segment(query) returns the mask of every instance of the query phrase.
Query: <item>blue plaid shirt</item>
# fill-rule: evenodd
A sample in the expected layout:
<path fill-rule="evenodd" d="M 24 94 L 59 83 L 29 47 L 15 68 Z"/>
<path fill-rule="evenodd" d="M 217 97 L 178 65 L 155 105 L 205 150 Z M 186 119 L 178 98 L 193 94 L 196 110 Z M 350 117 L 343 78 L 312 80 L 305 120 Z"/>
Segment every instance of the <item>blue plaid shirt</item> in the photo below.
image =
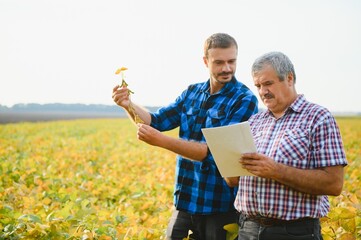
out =
<path fill-rule="evenodd" d="M 167 131 L 179 127 L 179 137 L 185 140 L 201 142 L 206 142 L 200 128 L 207 128 L 233 124 L 248 120 L 249 117 L 258 111 L 258 102 L 256 96 L 250 91 L 248 87 L 233 78 L 230 82 L 226 84 L 218 93 L 211 95 L 209 91 L 210 85 L 210 81 L 190 85 L 173 103 L 165 107 L 160 108 L 157 112 L 151 114 L 151 126 L 161 131 Z M 177 154 L 175 191 L 174 192 L 174 203 L 177 209 L 193 214 L 208 214 L 226 212 L 235 210 L 233 205 L 236 195 L 237 189 L 228 187 L 218 170 L 210 152 L 202 162 L 192 161 Z"/>

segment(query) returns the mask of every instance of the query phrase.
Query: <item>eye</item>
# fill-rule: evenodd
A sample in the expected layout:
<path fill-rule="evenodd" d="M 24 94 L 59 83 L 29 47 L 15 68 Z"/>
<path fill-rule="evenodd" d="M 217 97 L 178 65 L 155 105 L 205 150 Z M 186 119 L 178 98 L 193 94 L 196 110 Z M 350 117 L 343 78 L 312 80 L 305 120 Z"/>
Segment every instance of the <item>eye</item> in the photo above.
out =
<path fill-rule="evenodd" d="M 273 82 L 271 81 L 267 81 L 262 85 L 269 86 L 273 84 Z"/>

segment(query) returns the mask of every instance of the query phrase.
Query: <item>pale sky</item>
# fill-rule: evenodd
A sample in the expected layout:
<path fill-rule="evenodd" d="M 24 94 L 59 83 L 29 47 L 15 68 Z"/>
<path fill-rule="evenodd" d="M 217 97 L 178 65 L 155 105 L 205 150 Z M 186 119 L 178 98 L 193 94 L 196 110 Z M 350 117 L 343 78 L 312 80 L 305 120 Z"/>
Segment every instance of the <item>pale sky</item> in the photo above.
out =
<path fill-rule="evenodd" d="M 282 51 L 294 62 L 297 78 L 296 89 L 310 100 L 326 107 L 332 111 L 361 111 L 360 91 L 361 87 L 361 0 L 184 0 L 180 1 L 160 0 L 0 0 L 0 104 L 10 107 L 17 103 L 55 103 L 114 104 L 111 98 L 113 86 L 120 82 L 120 76 L 113 73 L 121 66 L 127 67 L 126 80 L 133 91 L 132 100 L 144 106 L 159 106 L 168 104 L 176 98 L 189 84 L 206 81 L 209 77 L 208 69 L 203 64 L 203 43 L 208 36 L 217 32 L 229 33 L 238 41 L 239 49 L 236 77 L 257 94 L 250 71 L 253 61 L 262 54 L 271 51 Z"/>

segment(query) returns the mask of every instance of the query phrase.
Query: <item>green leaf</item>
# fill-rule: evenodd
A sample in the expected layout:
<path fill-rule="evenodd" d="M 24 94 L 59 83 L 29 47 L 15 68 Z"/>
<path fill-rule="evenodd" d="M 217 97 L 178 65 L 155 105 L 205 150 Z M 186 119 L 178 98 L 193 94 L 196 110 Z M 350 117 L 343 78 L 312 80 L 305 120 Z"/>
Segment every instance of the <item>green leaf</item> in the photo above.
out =
<path fill-rule="evenodd" d="M 357 213 L 356 215 L 356 209 L 352 207 L 347 207 L 349 208 L 342 208 L 340 214 L 339 213 L 339 218 L 344 219 L 348 219 L 356 217 Z"/>
<path fill-rule="evenodd" d="M 234 223 L 230 224 L 228 224 L 223 227 L 227 232 L 226 235 L 226 239 L 229 240 L 233 240 L 237 238 L 238 234 L 238 224 Z"/>

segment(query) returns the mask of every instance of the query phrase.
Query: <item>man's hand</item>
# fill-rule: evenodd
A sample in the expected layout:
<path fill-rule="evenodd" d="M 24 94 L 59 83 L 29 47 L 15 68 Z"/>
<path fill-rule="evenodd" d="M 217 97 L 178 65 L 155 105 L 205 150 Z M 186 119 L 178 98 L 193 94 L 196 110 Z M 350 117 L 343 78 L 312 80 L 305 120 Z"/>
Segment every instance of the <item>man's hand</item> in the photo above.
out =
<path fill-rule="evenodd" d="M 116 85 L 113 89 L 113 93 L 112 96 L 113 100 L 117 105 L 122 107 L 126 109 L 129 105 L 130 103 L 129 92 L 127 87 L 125 86 Z"/>
<path fill-rule="evenodd" d="M 165 140 L 165 135 L 156 129 L 148 125 L 139 123 L 138 125 L 137 123 L 138 128 L 137 135 L 138 139 L 151 145 L 160 147 Z"/>
<path fill-rule="evenodd" d="M 242 154 L 240 161 L 241 165 L 242 164 L 243 168 L 247 169 L 249 172 L 257 176 L 265 178 L 269 178 L 273 179 L 274 178 L 276 173 L 277 173 L 278 163 L 269 157 L 263 154 L 255 153 L 245 153 L 247 154 Z"/>

